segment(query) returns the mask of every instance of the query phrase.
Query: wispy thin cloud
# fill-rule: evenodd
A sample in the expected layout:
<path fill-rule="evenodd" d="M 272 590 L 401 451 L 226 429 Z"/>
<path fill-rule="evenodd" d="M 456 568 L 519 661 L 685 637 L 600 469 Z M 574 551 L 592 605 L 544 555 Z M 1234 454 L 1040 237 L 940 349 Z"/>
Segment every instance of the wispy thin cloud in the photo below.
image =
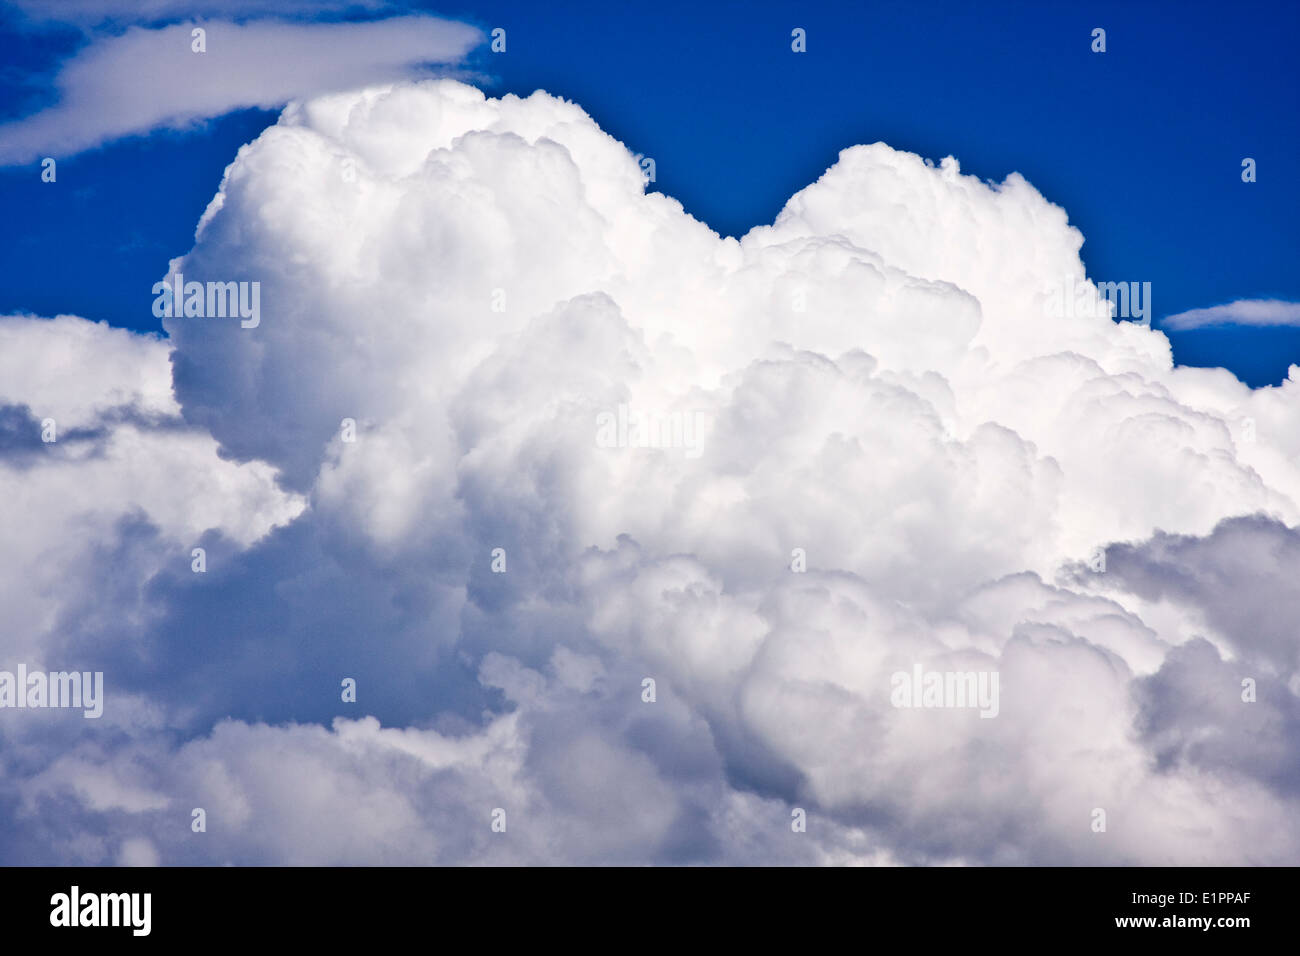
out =
<path fill-rule="evenodd" d="M 112 23 L 152 24 L 164 21 L 198 17 L 235 18 L 259 16 L 293 17 L 357 11 L 376 11 L 394 6 L 384 0 L 11 0 L 13 6 L 35 24 L 60 22 L 89 27 Z"/>
<path fill-rule="evenodd" d="M 1166 317 L 1160 323 L 1163 328 L 1174 330 L 1186 330 L 1217 325 L 1276 326 L 1300 326 L 1300 303 L 1273 299 L 1241 299 L 1231 303 L 1207 308 L 1190 310 Z"/>
<path fill-rule="evenodd" d="M 54 81 L 60 95 L 56 105 L 0 126 L 0 165 L 19 165 L 44 156 L 64 157 L 124 137 L 161 128 L 180 128 L 242 108 L 276 108 L 291 100 L 316 94 L 428 75 L 431 67 L 455 67 L 482 38 L 480 30 L 467 24 L 428 16 L 408 16 L 361 23 L 295 23 L 261 20 L 241 24 L 225 21 L 175 24 L 153 30 L 135 26 L 122 34 L 93 40 L 61 66 Z M 205 52 L 194 52 L 192 30 L 203 28 Z"/>

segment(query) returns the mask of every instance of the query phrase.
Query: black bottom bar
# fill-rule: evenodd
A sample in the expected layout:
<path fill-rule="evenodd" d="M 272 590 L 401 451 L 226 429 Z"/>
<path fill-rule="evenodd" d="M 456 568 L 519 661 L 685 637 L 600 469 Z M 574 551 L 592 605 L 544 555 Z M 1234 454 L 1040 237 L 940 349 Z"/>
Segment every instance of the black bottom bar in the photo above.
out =
<path fill-rule="evenodd" d="M 1295 869 L 1158 868 L 1148 869 L 973 869 L 949 868 L 869 869 L 370 869 L 244 868 L 129 870 L 78 868 L 11 868 L 0 870 L 5 939 L 87 943 L 116 939 L 131 945 L 234 942 L 371 943 L 402 934 L 426 934 L 430 944 L 463 939 L 494 946 L 506 942 L 586 942 L 616 949 L 639 940 L 673 946 L 715 940 L 730 947 L 749 940 L 770 946 L 784 937 L 806 944 L 845 935 L 864 945 L 887 940 L 925 950 L 936 943 L 996 944 L 1010 942 L 1104 940 L 1187 947 L 1292 940 L 1297 930 Z"/>

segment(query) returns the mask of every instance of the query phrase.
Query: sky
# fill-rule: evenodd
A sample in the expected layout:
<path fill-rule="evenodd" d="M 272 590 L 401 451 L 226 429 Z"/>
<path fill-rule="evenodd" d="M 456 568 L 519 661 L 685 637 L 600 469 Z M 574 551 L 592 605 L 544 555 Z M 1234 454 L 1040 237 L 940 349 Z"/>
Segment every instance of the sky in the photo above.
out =
<path fill-rule="evenodd" d="M 494 95 L 544 90 L 577 102 L 612 135 L 655 162 L 656 187 L 722 235 L 738 236 L 773 219 L 789 195 L 818 177 L 847 145 L 880 141 L 934 160 L 953 154 L 968 173 L 996 181 L 1017 170 L 1068 214 L 1087 239 L 1082 259 L 1097 281 L 1152 282 L 1153 320 L 1243 299 L 1300 300 L 1299 178 L 1293 172 L 1300 136 L 1293 118 L 1300 87 L 1289 60 L 1300 29 L 1300 10 L 1291 4 L 1246 3 L 1227 13 L 1213 3 L 1005 3 L 986 8 L 947 3 L 935 11 L 908 4 L 667 3 L 648 11 L 623 5 L 502 3 L 478 6 L 410 5 L 488 30 L 507 27 L 507 52 L 493 55 L 484 36 L 463 63 Z M 0 205 L 24 226 L 0 247 L 0 309 L 46 314 L 69 310 L 131 329 L 158 331 L 148 291 L 168 259 L 189 249 L 195 223 L 235 150 L 276 120 L 276 107 L 202 119 L 191 133 L 154 132 L 58 160 L 61 189 L 46 189 L 33 162 L 0 169 Z M 1277 384 L 1300 357 L 1300 319 L 1279 327 L 1232 326 L 1170 332 L 1177 361 L 1229 368 L 1250 385 Z M 82 42 L 82 27 L 50 24 L 37 31 L 21 11 L 7 7 L 0 20 L 5 82 L 0 85 L 0 117 L 17 117 L 52 99 L 51 74 Z M 808 55 L 790 56 L 791 25 L 808 30 Z M 334 10 L 313 19 L 373 19 L 379 11 Z M 1091 30 L 1107 29 L 1106 53 L 1091 52 Z M 1241 160 L 1256 159 L 1257 182 L 1241 182 Z M 68 260 L 82 263 L 75 278 L 65 271 Z"/>
<path fill-rule="evenodd" d="M 89 865 L 1296 865 L 1300 852 L 1300 289 L 1295 288 L 1295 10 L 1249 3 L 1225 13 L 1194 4 L 906 4 L 412 7 L 365 0 L 21 0 L 2 9 L 0 320 L 0 863 Z M 1108 282 L 1150 288 L 1151 326 L 1110 314 Z"/>

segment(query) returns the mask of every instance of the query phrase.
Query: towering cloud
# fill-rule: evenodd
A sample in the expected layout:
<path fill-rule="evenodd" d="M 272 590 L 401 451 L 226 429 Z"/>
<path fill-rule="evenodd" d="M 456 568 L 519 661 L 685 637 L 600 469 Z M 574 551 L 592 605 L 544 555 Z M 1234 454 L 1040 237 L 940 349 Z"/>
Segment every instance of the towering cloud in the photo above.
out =
<path fill-rule="evenodd" d="M 8 379 L 4 481 L 31 490 L 63 468 L 93 491 L 97 535 L 82 541 L 70 528 L 81 504 L 53 504 L 54 530 L 10 529 L 66 584 L 13 632 L 40 662 L 106 672 L 104 726 L 3 713 L 3 794 L 20 812 L 4 844 L 13 859 L 187 863 L 653 862 L 1294 863 L 1300 858 L 1295 752 L 1300 666 L 1282 608 L 1300 599 L 1294 577 L 1273 567 L 1294 551 L 1300 512 L 1300 369 L 1280 387 L 1251 391 L 1225 371 L 1173 367 L 1165 336 L 1091 308 L 1061 317 L 1049 304 L 1065 282 L 1087 288 L 1077 229 L 1018 175 L 995 186 L 880 144 L 850 148 L 767 227 L 723 239 L 644 185 L 636 160 L 574 105 L 542 93 L 494 100 L 452 80 L 368 88 L 297 103 L 236 158 L 170 278 L 260 282 L 261 320 L 168 317 L 164 344 L 70 320 L 4 319 L 14 368 L 51 360 L 64 340 L 100 336 L 121 355 L 70 400 L 103 448 L 131 437 L 168 462 L 166 493 L 141 502 L 125 461 L 28 442 L 43 401 L 38 379 Z M 895 707 L 891 675 L 997 673 L 997 716 L 958 706 Z M 189 544 L 209 543 L 208 571 L 191 572 Z M 206 809 L 207 832 L 190 831 L 193 807 Z M 157 364 L 170 347 L 171 387 Z"/>

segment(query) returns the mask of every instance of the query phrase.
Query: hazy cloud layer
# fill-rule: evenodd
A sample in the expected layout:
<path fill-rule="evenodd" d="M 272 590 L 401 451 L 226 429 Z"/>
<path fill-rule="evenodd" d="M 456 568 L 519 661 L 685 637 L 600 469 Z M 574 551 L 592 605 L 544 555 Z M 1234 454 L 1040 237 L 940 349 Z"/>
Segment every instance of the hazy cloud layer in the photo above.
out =
<path fill-rule="evenodd" d="M 1297 749 L 1300 666 L 1294 629 L 1300 488 L 1300 368 L 1282 386 L 1251 391 L 1225 371 L 1173 367 L 1164 335 L 1096 313 L 1055 317 L 1052 290 L 1084 279 L 1078 230 L 1018 175 L 994 186 L 881 144 L 854 147 L 767 226 L 724 240 L 644 184 L 636 160 L 574 105 L 542 93 L 492 100 L 462 84 L 440 80 L 324 96 L 296 105 L 233 161 L 188 253 L 170 264 L 189 281 L 260 281 L 262 321 L 168 317 L 166 343 L 71 320 L 0 319 L 16 384 L 4 390 L 0 476 L 44 517 L 3 530 L 16 567 L 39 563 L 43 585 L 5 632 L 5 657 L 105 672 L 110 692 L 102 721 L 60 712 L 0 712 L 0 802 L 13 811 L 0 850 L 11 861 L 213 863 L 1293 863 L 1300 861 Z M 998 712 L 894 707 L 891 675 L 922 669 L 999 674 Z M 54 406 L 96 436 L 42 448 L 18 438 Z M 60 473 L 80 475 L 83 492 L 36 497 Z M 84 340 L 116 350 L 113 363 L 90 358 Z M 207 572 L 190 570 L 193 545 L 207 547 Z M 192 808 L 207 810 L 207 833 L 190 832 Z M 357 703 L 340 700 L 346 677 L 357 679 Z"/>

